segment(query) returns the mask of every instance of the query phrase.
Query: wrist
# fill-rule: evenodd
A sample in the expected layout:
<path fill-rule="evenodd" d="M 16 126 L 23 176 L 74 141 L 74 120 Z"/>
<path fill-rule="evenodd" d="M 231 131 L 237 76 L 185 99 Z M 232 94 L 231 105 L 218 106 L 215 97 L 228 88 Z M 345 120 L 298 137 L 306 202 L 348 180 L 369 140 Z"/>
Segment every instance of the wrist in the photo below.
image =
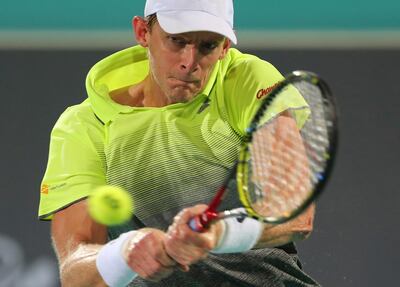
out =
<path fill-rule="evenodd" d="M 122 234 L 117 238 L 109 242 L 102 247 L 99 252 L 96 259 L 96 266 L 99 273 L 103 279 L 106 284 L 111 287 L 120 287 L 128 285 L 137 275 L 129 266 L 123 256 L 123 247 L 126 241 L 134 231 L 130 231 Z"/>

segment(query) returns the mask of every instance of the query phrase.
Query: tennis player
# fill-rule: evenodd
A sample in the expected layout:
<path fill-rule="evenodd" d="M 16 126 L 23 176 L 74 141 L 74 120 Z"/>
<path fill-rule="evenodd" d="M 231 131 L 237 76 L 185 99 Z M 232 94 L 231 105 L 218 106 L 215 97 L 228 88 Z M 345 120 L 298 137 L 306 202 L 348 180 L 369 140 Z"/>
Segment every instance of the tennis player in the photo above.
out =
<path fill-rule="evenodd" d="M 319 286 L 302 269 L 293 241 L 306 238 L 312 230 L 314 211 L 313 207 L 291 222 L 274 227 L 266 226 L 251 218 L 240 222 L 235 219 L 220 220 L 204 233 L 192 232 L 187 225 L 188 219 L 206 209 L 205 205 L 224 181 L 237 156 L 244 131 L 262 98 L 267 96 L 267 91 L 282 79 L 282 75 L 270 64 L 252 55 L 244 54 L 230 46 L 237 41 L 233 28 L 233 4 L 231 0 L 147 0 L 144 17 L 133 18 L 133 28 L 139 45 L 118 52 L 97 63 L 89 72 L 86 83 L 88 98 L 81 104 L 69 107 L 60 117 L 52 130 L 48 163 L 41 190 L 39 219 L 52 220 L 51 235 L 59 262 L 62 286 Z M 86 199 L 96 187 L 105 184 L 119 185 L 129 191 L 135 202 L 135 214 L 130 222 L 122 226 L 106 227 L 93 221 L 87 212 Z M 282 102 L 276 109 L 277 118 L 283 117 L 286 109 L 304 107 L 303 99 L 292 98 Z M 224 210 L 238 205 L 234 197 L 224 200 Z"/>

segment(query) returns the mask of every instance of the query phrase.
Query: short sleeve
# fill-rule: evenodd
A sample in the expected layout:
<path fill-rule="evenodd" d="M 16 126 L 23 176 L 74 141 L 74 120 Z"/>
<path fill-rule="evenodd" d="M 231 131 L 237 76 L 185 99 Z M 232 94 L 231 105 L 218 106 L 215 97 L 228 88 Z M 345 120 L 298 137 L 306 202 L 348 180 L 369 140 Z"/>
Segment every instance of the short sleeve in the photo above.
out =
<path fill-rule="evenodd" d="M 88 196 L 95 187 L 105 184 L 105 167 L 103 154 L 104 138 L 104 130 L 103 125 L 96 117 L 89 106 L 83 104 L 71 107 L 63 113 L 55 125 L 51 133 L 48 162 L 46 170 L 42 181 L 40 193 L 39 218 L 45 220 L 51 219 L 54 213 Z"/>
<path fill-rule="evenodd" d="M 227 72 L 224 87 L 224 100 L 228 119 L 233 128 L 242 135 L 250 123 L 255 113 L 262 102 L 268 95 L 271 90 L 284 78 L 280 72 L 271 64 L 252 55 L 245 55 L 233 62 L 232 66 Z M 308 108 L 307 104 L 301 95 L 294 87 L 290 87 L 279 98 L 270 109 L 267 120 L 274 118 L 277 115 L 290 109 L 300 129 L 308 115 Z"/>

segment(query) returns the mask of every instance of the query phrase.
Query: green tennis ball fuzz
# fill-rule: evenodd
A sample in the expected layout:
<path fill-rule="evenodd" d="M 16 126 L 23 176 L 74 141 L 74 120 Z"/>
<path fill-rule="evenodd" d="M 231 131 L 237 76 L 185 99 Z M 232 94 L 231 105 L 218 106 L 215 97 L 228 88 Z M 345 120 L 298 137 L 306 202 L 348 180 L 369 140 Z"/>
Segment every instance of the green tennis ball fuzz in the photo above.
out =
<path fill-rule="evenodd" d="M 116 186 L 107 185 L 98 188 L 89 196 L 88 201 L 88 210 L 91 217 L 97 222 L 101 224 L 109 226 L 120 225 L 126 222 L 131 219 L 133 212 L 133 201 L 131 197 L 128 192 L 121 188 Z"/>

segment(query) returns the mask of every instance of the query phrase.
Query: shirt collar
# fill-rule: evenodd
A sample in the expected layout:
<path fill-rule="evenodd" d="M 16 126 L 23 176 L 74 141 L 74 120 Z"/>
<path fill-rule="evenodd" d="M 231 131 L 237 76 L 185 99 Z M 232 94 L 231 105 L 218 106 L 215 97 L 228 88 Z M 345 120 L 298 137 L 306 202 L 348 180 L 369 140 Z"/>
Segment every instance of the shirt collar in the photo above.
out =
<path fill-rule="evenodd" d="M 107 123 L 111 121 L 120 113 L 127 113 L 138 108 L 118 104 L 111 99 L 109 95 L 110 90 L 113 90 L 113 85 L 116 79 L 127 78 L 131 71 L 132 67 L 136 66 L 139 62 L 146 63 L 146 69 L 144 69 L 144 65 L 138 66 L 135 71 L 135 74 L 139 75 L 139 78 L 145 78 L 148 73 L 148 65 L 147 50 L 140 46 L 136 46 L 118 52 L 107 57 L 96 64 L 90 71 L 86 80 L 86 87 L 90 102 L 95 113 L 99 117 L 102 122 Z M 216 81 L 220 65 L 220 61 L 217 61 L 205 86 L 201 92 L 196 97 L 200 95 L 204 95 L 208 97 Z M 131 79 L 123 79 L 122 82 L 126 82 Z M 110 74 L 114 74 L 114 76 L 109 77 Z M 122 70 L 127 72 L 120 73 Z M 108 77 L 110 79 L 103 80 Z M 112 79 L 113 83 L 110 82 Z"/>

